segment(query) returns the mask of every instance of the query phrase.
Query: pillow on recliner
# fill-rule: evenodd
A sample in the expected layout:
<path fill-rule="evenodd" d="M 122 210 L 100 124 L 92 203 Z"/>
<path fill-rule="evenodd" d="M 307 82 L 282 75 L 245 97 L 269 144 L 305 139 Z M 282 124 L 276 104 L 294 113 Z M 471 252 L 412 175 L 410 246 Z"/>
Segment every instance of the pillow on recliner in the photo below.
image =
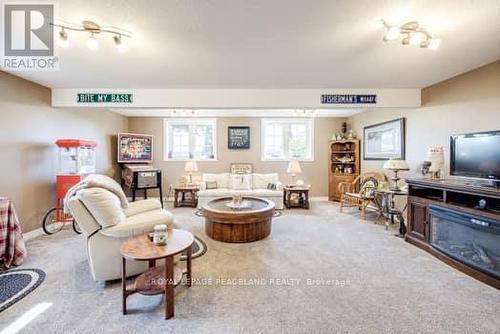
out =
<path fill-rule="evenodd" d="M 83 189 L 77 192 L 78 197 L 92 215 L 99 225 L 101 225 L 103 228 L 115 225 L 125 220 L 126 216 L 121 206 L 119 198 L 111 192 L 102 188 L 86 188 L 88 189 Z"/>

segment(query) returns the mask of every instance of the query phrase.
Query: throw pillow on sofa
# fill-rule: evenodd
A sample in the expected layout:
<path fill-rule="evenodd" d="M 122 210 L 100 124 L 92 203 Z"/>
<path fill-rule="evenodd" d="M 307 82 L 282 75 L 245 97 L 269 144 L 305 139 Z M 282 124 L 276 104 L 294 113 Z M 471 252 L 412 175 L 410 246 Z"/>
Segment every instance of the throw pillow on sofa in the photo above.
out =
<path fill-rule="evenodd" d="M 269 190 L 277 190 L 277 184 L 275 183 L 268 183 L 267 188 Z"/>
<path fill-rule="evenodd" d="M 277 173 L 261 174 L 255 173 L 253 174 L 252 175 L 252 183 L 253 189 L 268 189 L 268 184 L 273 183 L 271 184 L 276 184 L 279 182 L 279 178 Z"/>
<path fill-rule="evenodd" d="M 229 173 L 219 173 L 217 174 L 203 174 L 202 181 L 205 182 L 217 182 L 217 188 L 231 188 L 231 178 Z"/>
<path fill-rule="evenodd" d="M 247 174 L 233 174 L 231 175 L 232 189 L 237 190 L 251 190 L 251 175 Z"/>
<path fill-rule="evenodd" d="M 207 181 L 205 182 L 206 184 L 206 190 L 217 189 L 217 181 Z"/>

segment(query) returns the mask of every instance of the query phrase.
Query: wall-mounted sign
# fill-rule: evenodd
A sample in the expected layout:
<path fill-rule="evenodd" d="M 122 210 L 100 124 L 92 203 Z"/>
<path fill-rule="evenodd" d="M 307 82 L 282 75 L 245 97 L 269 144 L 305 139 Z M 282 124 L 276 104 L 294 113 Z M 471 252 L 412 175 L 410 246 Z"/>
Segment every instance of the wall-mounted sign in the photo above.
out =
<path fill-rule="evenodd" d="M 228 126 L 228 149 L 250 149 L 250 127 L 246 126 Z"/>
<path fill-rule="evenodd" d="M 77 93 L 77 103 L 133 103 L 133 94 L 126 94 L 104 93 Z"/>
<path fill-rule="evenodd" d="M 322 94 L 321 97 L 321 104 L 377 104 L 377 95 L 368 95 L 346 94 Z"/>

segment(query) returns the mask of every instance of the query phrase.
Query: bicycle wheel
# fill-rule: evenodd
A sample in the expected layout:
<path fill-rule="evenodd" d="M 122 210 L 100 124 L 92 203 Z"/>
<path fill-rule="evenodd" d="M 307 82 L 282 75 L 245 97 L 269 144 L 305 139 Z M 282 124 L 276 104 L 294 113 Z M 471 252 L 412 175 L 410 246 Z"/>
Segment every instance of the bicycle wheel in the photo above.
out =
<path fill-rule="evenodd" d="M 51 235 L 60 231 L 64 226 L 64 221 L 58 221 L 58 213 L 56 208 L 51 208 L 46 214 L 43 219 L 43 223 L 42 226 L 43 230 L 46 234 Z M 60 213 L 59 212 L 59 217 L 62 217 L 62 209 L 59 209 Z"/>
<path fill-rule="evenodd" d="M 74 218 L 72 221 L 72 226 L 75 233 L 79 234 L 83 233 L 82 232 L 78 224 Z"/>

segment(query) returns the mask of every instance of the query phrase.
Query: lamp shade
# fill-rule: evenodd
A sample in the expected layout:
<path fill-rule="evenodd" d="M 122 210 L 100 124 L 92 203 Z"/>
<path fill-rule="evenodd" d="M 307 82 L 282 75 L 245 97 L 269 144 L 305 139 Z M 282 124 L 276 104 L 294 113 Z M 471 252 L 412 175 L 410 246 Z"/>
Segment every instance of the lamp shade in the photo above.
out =
<path fill-rule="evenodd" d="M 388 170 L 403 171 L 408 171 L 409 169 L 409 167 L 405 160 L 395 159 L 391 159 L 389 160 L 388 160 L 384 163 L 383 168 Z"/>
<path fill-rule="evenodd" d="M 297 174 L 302 173 L 301 167 L 298 161 L 297 160 L 293 160 L 289 162 L 287 170 L 287 173 L 292 174 Z"/>
<path fill-rule="evenodd" d="M 198 170 L 197 164 L 196 161 L 192 160 L 194 161 L 186 161 L 186 163 L 184 169 L 185 172 L 197 172 Z"/>

